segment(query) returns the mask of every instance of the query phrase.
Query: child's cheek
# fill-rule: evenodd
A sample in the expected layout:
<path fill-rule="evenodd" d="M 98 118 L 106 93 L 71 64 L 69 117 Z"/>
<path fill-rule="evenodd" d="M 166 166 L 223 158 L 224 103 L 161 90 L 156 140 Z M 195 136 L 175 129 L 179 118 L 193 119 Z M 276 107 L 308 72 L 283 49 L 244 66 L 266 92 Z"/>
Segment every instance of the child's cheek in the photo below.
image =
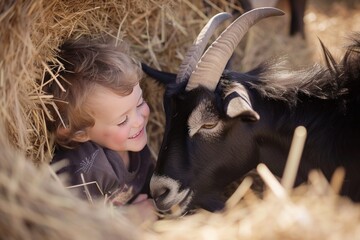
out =
<path fill-rule="evenodd" d="M 120 130 L 118 130 L 117 134 L 115 136 L 115 141 L 117 141 L 119 143 L 124 142 L 129 138 L 130 130 L 129 128 L 123 128 Z"/>
<path fill-rule="evenodd" d="M 150 109 L 148 105 L 146 103 L 145 106 L 143 108 L 142 115 L 146 118 L 148 118 L 150 113 Z"/>
<path fill-rule="evenodd" d="M 121 129 L 117 127 L 114 129 L 113 129 L 110 131 L 105 132 L 103 136 L 104 138 L 114 142 L 114 143 L 118 144 L 124 142 L 128 137 L 128 133 L 127 129 L 121 128 L 123 129 Z"/>

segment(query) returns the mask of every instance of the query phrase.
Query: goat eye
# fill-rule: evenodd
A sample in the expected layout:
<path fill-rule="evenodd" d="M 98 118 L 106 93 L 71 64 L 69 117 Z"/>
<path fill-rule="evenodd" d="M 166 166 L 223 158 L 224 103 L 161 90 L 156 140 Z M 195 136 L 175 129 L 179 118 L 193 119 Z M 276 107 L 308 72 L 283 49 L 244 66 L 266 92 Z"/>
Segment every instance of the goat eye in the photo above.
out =
<path fill-rule="evenodd" d="M 216 127 L 217 125 L 217 123 L 205 123 L 207 124 L 203 124 L 202 127 L 204 129 L 212 129 Z"/>

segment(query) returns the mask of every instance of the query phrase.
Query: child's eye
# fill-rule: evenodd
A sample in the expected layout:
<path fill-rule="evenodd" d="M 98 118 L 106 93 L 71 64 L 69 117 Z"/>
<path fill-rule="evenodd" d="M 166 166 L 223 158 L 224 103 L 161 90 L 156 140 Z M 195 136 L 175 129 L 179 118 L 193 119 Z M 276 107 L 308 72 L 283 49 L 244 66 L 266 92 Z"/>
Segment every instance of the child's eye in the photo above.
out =
<path fill-rule="evenodd" d="M 117 125 L 117 126 L 121 126 L 125 124 L 128 120 L 128 116 L 126 116 L 126 117 L 123 121 L 118 124 Z"/>
<path fill-rule="evenodd" d="M 142 98 L 140 102 L 137 106 L 138 107 L 140 107 L 146 103 L 146 101 Z"/>

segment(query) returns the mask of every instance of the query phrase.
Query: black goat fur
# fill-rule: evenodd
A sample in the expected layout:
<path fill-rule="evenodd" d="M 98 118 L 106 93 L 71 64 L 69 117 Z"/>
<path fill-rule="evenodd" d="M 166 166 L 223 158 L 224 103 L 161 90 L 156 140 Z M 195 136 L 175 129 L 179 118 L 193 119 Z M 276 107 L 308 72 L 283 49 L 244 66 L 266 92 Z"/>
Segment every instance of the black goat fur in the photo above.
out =
<path fill-rule="evenodd" d="M 310 97 L 322 99 L 341 99 L 345 101 L 358 101 L 360 89 L 360 34 L 357 34 L 352 45 L 349 46 L 341 62 L 337 63 L 330 52 L 320 40 L 324 56 L 326 66 L 322 66 L 318 64 L 305 69 L 292 71 L 285 68 L 284 61 L 277 59 L 270 60 L 262 64 L 257 68 L 246 73 L 238 73 L 225 70 L 222 77 L 229 80 L 236 80 L 252 89 L 256 89 L 263 97 L 268 98 L 276 99 L 288 102 L 290 104 L 296 104 L 299 96 L 304 95 Z"/>
<path fill-rule="evenodd" d="M 217 197 L 226 184 L 238 179 L 261 162 L 266 164 L 275 175 L 282 176 L 294 129 L 300 125 L 307 127 L 308 134 L 295 185 L 299 184 L 307 180 L 310 169 L 320 169 L 329 180 L 335 169 L 341 165 L 346 169 L 346 176 L 341 193 L 356 201 L 360 201 L 360 176 L 358 172 L 360 166 L 360 32 L 352 37 L 353 43 L 349 45 L 342 59 L 338 63 L 321 41 L 320 42 L 324 54 L 325 66 L 315 65 L 303 70 L 287 70 L 279 59 L 267 61 L 255 69 L 245 73 L 234 72 L 224 69 L 220 82 L 239 82 L 247 89 L 253 110 L 259 114 L 260 120 L 254 122 L 235 117 L 228 117 L 222 108 L 223 84 L 218 84 L 215 93 L 200 86 L 188 92 L 184 91 L 187 82 L 175 83 L 176 75 L 157 71 L 143 65 L 144 72 L 167 85 L 164 101 L 167 122 L 162 147 L 159 154 L 158 165 L 155 173 L 159 176 L 167 176 L 180 183 L 183 189 L 189 188 L 196 193 L 189 207 L 199 206 L 212 211 L 221 209 L 224 205 Z M 204 98 L 209 103 L 223 126 L 223 131 L 210 141 L 200 134 L 188 135 L 188 118 L 195 108 Z"/>

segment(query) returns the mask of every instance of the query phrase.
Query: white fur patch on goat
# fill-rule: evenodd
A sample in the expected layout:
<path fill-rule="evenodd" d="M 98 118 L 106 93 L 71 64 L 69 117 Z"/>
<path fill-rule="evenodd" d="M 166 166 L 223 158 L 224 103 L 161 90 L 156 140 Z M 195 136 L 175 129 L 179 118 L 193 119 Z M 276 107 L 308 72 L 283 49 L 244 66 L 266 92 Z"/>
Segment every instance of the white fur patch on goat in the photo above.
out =
<path fill-rule="evenodd" d="M 202 100 L 198 106 L 194 108 L 193 112 L 190 115 L 188 120 L 189 132 L 189 136 L 192 137 L 197 133 L 199 133 L 209 140 L 218 137 L 221 133 L 223 129 L 223 124 L 219 117 L 216 113 L 213 105 L 210 101 L 206 100 Z"/>
<path fill-rule="evenodd" d="M 150 187 L 151 191 L 156 191 L 158 189 L 168 189 L 169 191 L 165 198 L 163 198 L 161 203 L 157 202 L 157 204 L 159 204 L 162 206 L 167 206 L 168 209 L 177 204 L 179 204 L 179 208 L 180 207 L 182 212 L 184 211 L 191 200 L 192 198 L 192 194 L 189 195 L 190 189 L 186 189 L 180 190 L 181 186 L 179 182 L 171 178 L 165 176 L 161 176 L 153 175 L 150 182 Z M 152 192 L 153 196 L 155 194 Z M 160 209 L 163 210 L 165 209 Z"/>
<path fill-rule="evenodd" d="M 255 120 L 259 120 L 259 115 L 253 110 L 249 96 L 246 89 L 242 84 L 225 80 L 222 79 L 221 84 L 221 85 L 223 89 L 223 98 L 225 99 L 228 97 L 232 97 L 229 101 L 226 110 L 225 109 L 226 113 L 229 117 L 235 117 L 241 115 L 245 115 L 250 116 Z M 231 96 L 230 95 L 235 93 L 237 97 L 233 97 Z"/>

